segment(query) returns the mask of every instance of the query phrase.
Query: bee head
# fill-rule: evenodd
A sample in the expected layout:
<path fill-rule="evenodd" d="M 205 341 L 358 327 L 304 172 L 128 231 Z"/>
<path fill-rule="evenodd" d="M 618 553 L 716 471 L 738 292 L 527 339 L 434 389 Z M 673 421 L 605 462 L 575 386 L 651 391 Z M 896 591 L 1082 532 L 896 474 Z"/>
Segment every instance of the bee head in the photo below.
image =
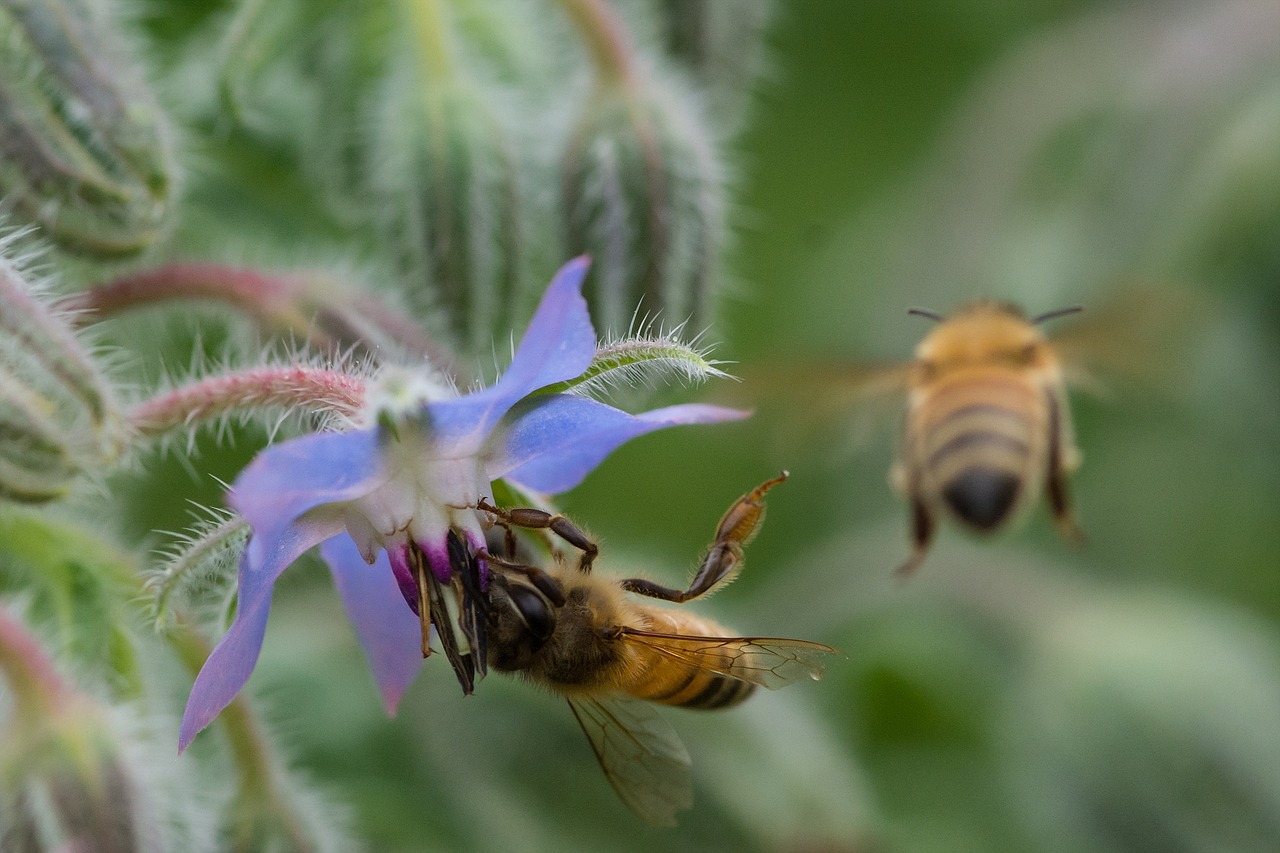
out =
<path fill-rule="evenodd" d="M 554 633 L 556 628 L 556 608 L 541 591 L 531 584 L 495 573 L 492 577 L 488 623 L 489 663 L 497 669 L 509 671 L 525 669 Z"/>

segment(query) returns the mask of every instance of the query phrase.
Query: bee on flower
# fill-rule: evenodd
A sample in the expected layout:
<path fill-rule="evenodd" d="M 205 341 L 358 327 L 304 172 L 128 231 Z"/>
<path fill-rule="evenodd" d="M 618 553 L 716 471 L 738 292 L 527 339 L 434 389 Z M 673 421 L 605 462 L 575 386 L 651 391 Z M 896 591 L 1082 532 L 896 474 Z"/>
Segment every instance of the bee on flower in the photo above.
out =
<path fill-rule="evenodd" d="M 554 494 L 574 487 L 616 448 L 633 438 L 666 427 L 741 419 L 747 412 L 710 405 L 679 404 L 634 415 L 589 398 L 551 388 L 584 377 L 598 357 L 597 340 L 580 290 L 590 262 L 580 257 L 559 269 L 541 300 L 508 368 L 493 385 L 463 395 L 431 375 L 401 370 L 385 371 L 370 389 L 363 411 L 350 431 L 309 434 L 264 449 L 233 483 L 228 503 L 248 521 L 252 534 L 237 571 L 237 615 L 195 680 L 182 721 L 179 744 L 182 749 L 232 701 L 249 678 L 261 650 L 275 581 L 304 553 L 317 544 L 366 653 L 387 710 L 392 713 L 429 649 L 429 628 L 436 634 L 466 693 L 484 669 L 482 594 L 489 580 L 486 562 L 464 558 L 483 549 L 489 517 L 476 507 L 493 499 L 492 482 L 501 479 L 520 492 Z"/>

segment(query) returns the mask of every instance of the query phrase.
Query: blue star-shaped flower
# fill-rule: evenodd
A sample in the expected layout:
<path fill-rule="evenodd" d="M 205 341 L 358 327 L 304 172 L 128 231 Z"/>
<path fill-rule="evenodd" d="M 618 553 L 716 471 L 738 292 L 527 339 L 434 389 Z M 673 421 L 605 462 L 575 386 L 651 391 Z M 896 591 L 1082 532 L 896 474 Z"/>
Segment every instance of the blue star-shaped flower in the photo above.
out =
<path fill-rule="evenodd" d="M 303 553 L 318 544 L 367 656 L 390 714 L 421 664 L 426 617 L 418 617 L 420 590 L 453 592 L 459 570 L 458 541 L 466 543 L 469 555 L 483 548 L 488 517 L 475 508 L 482 497 L 492 501 L 491 482 L 500 478 L 527 492 L 557 493 L 574 487 L 620 444 L 647 432 L 679 424 L 711 423 L 742 418 L 745 412 L 708 405 L 678 405 L 632 415 L 594 400 L 567 394 L 533 392 L 581 376 L 591 363 L 598 343 L 580 290 L 589 262 L 583 257 L 566 264 L 552 280 L 508 369 L 493 386 L 461 396 L 418 375 L 399 374 L 384 378 L 380 392 L 372 392 L 362 428 L 300 437 L 263 450 L 235 481 L 229 500 L 251 525 L 252 535 L 238 571 L 238 608 L 235 620 L 201 669 L 190 694 L 180 729 L 181 750 L 231 702 L 246 682 L 260 654 L 275 580 Z M 471 638 L 456 600 L 437 609 L 433 596 L 431 613 L 442 642 L 466 645 Z M 476 577 L 463 577 L 461 587 L 485 583 L 483 562 Z"/>

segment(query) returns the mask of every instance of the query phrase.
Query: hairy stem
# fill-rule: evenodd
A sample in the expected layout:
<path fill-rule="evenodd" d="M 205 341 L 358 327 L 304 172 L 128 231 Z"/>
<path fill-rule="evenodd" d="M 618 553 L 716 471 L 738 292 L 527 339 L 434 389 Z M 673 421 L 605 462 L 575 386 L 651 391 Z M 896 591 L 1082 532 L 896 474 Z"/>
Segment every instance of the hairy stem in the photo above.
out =
<path fill-rule="evenodd" d="M 313 412 L 335 412 L 350 416 L 359 410 L 365 399 L 365 382 L 361 378 L 329 370 L 305 366 L 253 368 L 204 379 L 162 393 L 136 406 L 129 414 L 129 422 L 142 436 L 154 436 L 241 409 L 257 409 L 271 407 L 301 408 Z"/>
<path fill-rule="evenodd" d="M 78 324 L 85 325 L 130 309 L 178 299 L 207 299 L 225 303 L 265 321 L 305 330 L 308 324 L 294 306 L 300 290 L 299 282 L 290 277 L 267 274 L 255 270 L 201 262 L 177 262 L 128 274 L 67 297 L 57 307 L 78 313 Z"/>
<path fill-rule="evenodd" d="M 442 369 L 454 367 L 455 356 L 400 312 L 375 297 L 336 282 L 331 290 L 342 295 L 341 301 L 328 301 L 312 287 L 314 275 L 305 271 L 277 274 L 207 262 L 176 262 L 122 276 L 61 300 L 56 307 L 69 312 L 72 322 L 81 327 L 133 309 L 182 300 L 206 300 L 226 305 L 249 317 L 264 330 L 290 335 L 299 341 L 328 352 L 342 352 L 355 345 L 372 353 L 386 345 L 418 357 L 425 357 Z"/>
<path fill-rule="evenodd" d="M 219 721 L 230 746 L 231 758 L 239 778 L 237 800 L 241 811 L 272 814 L 279 818 L 281 828 L 289 835 L 293 850 L 308 851 L 314 847 L 300 819 L 281 795 L 276 782 L 276 770 L 269 757 L 274 753 L 245 698 L 237 697 L 219 714 Z M 185 667 L 194 675 L 200 672 L 211 651 L 209 643 L 190 626 L 180 621 L 174 624 L 167 637 Z"/>

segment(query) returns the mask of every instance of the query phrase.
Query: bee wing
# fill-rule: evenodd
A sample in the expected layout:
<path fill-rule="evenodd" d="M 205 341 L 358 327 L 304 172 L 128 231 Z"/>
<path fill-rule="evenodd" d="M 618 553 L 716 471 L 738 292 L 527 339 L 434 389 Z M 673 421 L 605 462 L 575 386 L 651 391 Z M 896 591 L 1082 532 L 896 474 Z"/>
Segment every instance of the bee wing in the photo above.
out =
<path fill-rule="evenodd" d="M 1150 388 L 1167 393 L 1174 390 L 1194 358 L 1195 347 L 1205 336 L 1216 307 L 1207 296 L 1172 286 L 1161 287 L 1152 283 L 1122 282 L 1115 285 L 1110 295 L 1077 317 L 1062 321 L 1062 326 L 1051 332 L 1050 339 L 1063 364 L 1069 384 L 1100 396 L 1114 396 L 1116 384 Z"/>
<path fill-rule="evenodd" d="M 838 447 L 850 453 L 860 452 L 882 435 L 890 432 L 889 427 L 900 417 L 905 401 L 911 363 L 895 362 L 851 363 L 832 360 L 762 365 L 743 365 L 741 393 L 746 404 L 761 408 L 782 407 L 780 422 L 788 442 L 803 441 Z"/>
<path fill-rule="evenodd" d="M 824 672 L 823 657 L 838 651 L 823 644 L 800 640 L 780 638 L 735 638 L 679 635 L 624 628 L 622 633 L 629 641 L 642 643 L 660 653 L 695 668 L 712 671 L 771 689 L 776 689 L 806 678 L 818 680 Z"/>
<path fill-rule="evenodd" d="M 618 795 L 631 810 L 649 822 L 665 826 L 676 825 L 675 814 L 692 806 L 692 785 L 689 771 L 691 762 L 687 751 L 677 734 L 649 703 L 621 695 L 604 697 L 568 697 L 568 703 L 589 741 L 606 777 Z"/>

